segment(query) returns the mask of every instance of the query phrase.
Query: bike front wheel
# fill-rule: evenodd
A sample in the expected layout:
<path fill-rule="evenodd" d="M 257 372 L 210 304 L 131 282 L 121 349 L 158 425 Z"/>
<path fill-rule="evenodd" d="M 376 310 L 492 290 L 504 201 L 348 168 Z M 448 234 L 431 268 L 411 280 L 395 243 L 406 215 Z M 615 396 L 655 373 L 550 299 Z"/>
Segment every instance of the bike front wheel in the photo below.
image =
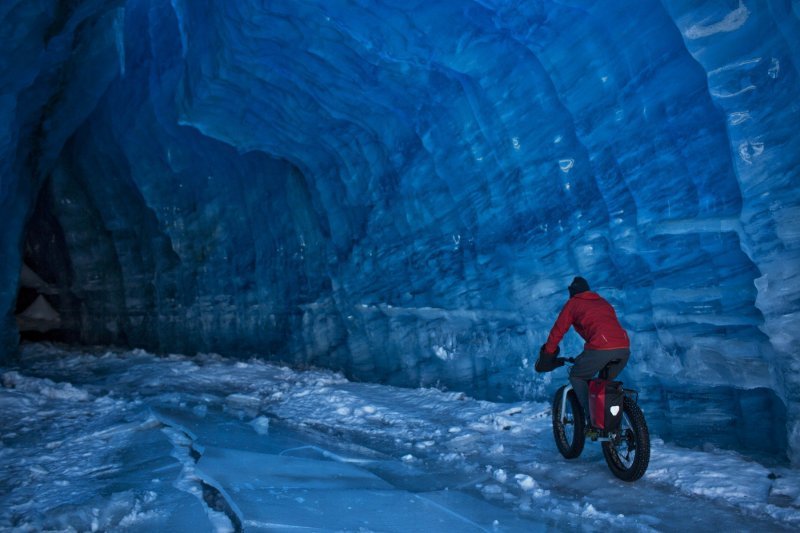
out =
<path fill-rule="evenodd" d="M 562 386 L 556 393 L 553 401 L 552 412 L 552 418 L 554 438 L 559 452 L 567 459 L 577 458 L 581 453 L 584 447 L 585 440 L 583 412 L 574 390 L 569 390 L 564 401 L 564 392 L 567 386 Z"/>
<path fill-rule="evenodd" d="M 639 407 L 633 400 L 626 396 L 623 403 L 623 415 L 620 429 L 611 441 L 602 443 L 603 454 L 608 465 L 613 474 L 621 480 L 631 482 L 640 479 L 644 474 L 649 464 L 650 452 L 650 442 L 648 428 L 643 413 Z"/>

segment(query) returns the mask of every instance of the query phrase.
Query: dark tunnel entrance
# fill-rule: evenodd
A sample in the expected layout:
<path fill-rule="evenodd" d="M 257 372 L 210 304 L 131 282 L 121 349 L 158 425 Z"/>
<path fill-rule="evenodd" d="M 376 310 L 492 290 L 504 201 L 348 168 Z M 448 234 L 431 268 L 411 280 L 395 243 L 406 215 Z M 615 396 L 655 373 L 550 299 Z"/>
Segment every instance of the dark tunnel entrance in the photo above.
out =
<path fill-rule="evenodd" d="M 76 271 L 89 257 L 94 262 L 103 262 L 93 255 L 103 242 L 103 232 L 98 230 L 97 224 L 86 223 L 94 219 L 92 207 L 77 194 L 64 195 L 54 176 L 42 186 L 34 208 L 26 225 L 15 314 L 21 341 L 45 341 L 86 344 L 127 344 L 122 328 L 117 327 L 119 320 L 117 313 L 97 313 L 98 309 L 108 311 L 107 301 L 116 299 L 108 293 L 108 283 L 89 272 L 81 274 Z M 100 328 L 94 319 L 99 316 L 106 326 Z M 75 254 L 80 256 L 83 249 L 87 258 L 75 260 Z M 95 280 L 86 281 L 87 274 Z M 96 243 L 87 247 L 86 241 Z"/>
<path fill-rule="evenodd" d="M 64 233 L 54 209 L 55 202 L 51 180 L 47 180 L 40 193 L 26 228 L 15 314 L 21 340 L 41 341 L 80 342 L 80 301 L 72 292 L 72 269 Z"/>

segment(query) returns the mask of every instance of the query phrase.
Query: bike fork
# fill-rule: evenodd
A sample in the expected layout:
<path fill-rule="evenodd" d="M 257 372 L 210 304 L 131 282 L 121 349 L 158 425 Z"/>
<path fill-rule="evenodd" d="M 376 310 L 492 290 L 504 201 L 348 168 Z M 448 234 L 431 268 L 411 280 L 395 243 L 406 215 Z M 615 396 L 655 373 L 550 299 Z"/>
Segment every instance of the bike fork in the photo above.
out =
<path fill-rule="evenodd" d="M 568 393 L 573 390 L 572 384 L 568 384 L 564 389 L 562 394 L 561 403 L 561 412 L 560 410 L 562 420 L 561 421 L 563 424 L 566 411 L 567 397 Z M 573 412 L 573 418 L 577 415 Z"/>

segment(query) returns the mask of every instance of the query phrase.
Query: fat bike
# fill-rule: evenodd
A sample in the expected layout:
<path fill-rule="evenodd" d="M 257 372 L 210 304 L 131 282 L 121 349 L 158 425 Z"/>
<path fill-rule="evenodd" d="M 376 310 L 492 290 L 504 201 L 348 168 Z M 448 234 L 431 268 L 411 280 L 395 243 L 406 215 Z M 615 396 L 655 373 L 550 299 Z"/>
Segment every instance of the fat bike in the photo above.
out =
<path fill-rule="evenodd" d="M 570 384 L 562 385 L 555 394 L 552 407 L 552 418 L 554 438 L 559 452 L 567 459 L 578 458 L 583 451 L 586 439 L 601 443 L 603 455 L 610 470 L 619 479 L 630 482 L 640 479 L 647 470 L 650 456 L 650 445 L 649 432 L 644 415 L 638 404 L 638 391 L 622 388 L 620 382 L 619 386 L 622 390 L 622 405 L 609 407 L 615 416 L 621 408 L 621 418 L 613 424 L 605 425 L 594 419 L 588 422 L 575 392 Z M 607 380 L 609 367 L 620 361 L 615 360 L 604 366 L 599 375 L 600 380 Z M 566 363 L 574 363 L 575 358 L 563 358 Z"/>

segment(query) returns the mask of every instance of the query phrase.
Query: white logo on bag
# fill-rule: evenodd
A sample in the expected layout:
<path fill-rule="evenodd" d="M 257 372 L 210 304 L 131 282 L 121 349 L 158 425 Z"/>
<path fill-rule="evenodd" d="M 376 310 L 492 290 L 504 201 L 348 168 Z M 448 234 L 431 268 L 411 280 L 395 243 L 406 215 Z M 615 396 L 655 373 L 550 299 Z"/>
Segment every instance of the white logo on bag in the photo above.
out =
<path fill-rule="evenodd" d="M 620 409 L 619 406 L 611 406 L 610 409 L 611 414 L 614 416 L 615 416 L 619 413 Z"/>

